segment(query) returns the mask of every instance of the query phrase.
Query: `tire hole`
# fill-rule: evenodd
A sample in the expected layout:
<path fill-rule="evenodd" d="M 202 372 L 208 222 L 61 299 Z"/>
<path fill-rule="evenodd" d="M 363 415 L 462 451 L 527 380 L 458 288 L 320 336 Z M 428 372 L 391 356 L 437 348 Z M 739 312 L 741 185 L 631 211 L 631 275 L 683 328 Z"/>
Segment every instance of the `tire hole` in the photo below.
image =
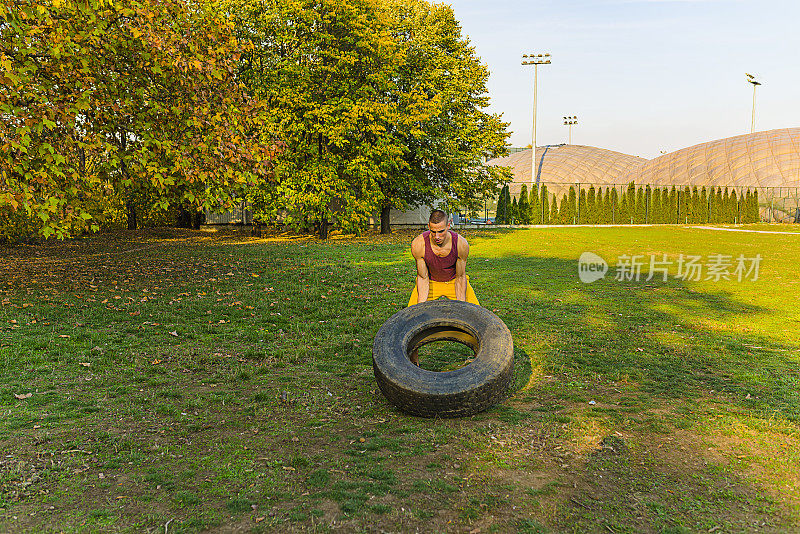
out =
<path fill-rule="evenodd" d="M 467 345 L 459 342 L 447 340 L 439 340 L 425 344 L 418 349 L 419 362 L 419 366 L 423 369 L 436 372 L 442 372 L 453 371 L 469 364 L 475 357 L 475 351 Z"/>

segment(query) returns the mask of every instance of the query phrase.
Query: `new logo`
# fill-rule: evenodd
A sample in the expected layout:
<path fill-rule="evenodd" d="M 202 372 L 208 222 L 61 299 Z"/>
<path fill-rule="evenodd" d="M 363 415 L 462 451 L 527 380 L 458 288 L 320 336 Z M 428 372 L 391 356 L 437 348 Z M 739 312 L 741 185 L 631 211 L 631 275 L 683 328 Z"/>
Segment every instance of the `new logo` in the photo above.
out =
<path fill-rule="evenodd" d="M 602 257 L 590 252 L 585 252 L 580 255 L 578 266 L 578 272 L 581 282 L 588 284 L 603 278 L 608 270 L 608 264 Z"/>

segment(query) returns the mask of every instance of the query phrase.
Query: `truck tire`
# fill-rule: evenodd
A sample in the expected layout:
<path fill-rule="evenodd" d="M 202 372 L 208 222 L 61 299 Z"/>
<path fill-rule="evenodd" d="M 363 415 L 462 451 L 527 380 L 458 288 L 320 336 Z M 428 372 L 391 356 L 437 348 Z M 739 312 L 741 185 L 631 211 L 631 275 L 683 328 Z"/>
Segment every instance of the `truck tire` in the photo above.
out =
<path fill-rule="evenodd" d="M 385 397 L 403 412 L 424 417 L 455 417 L 471 415 L 484 410 L 502 400 L 511 383 L 513 372 L 513 343 L 509 329 L 497 316 L 485 308 L 461 301 L 439 299 L 407 307 L 390 317 L 378 331 L 373 344 L 373 366 L 377 383 Z M 443 340 L 459 342 L 473 349 L 476 354 L 474 360 L 464 367 L 449 372 L 431 372 L 411 363 L 409 353 L 428 343 Z"/>

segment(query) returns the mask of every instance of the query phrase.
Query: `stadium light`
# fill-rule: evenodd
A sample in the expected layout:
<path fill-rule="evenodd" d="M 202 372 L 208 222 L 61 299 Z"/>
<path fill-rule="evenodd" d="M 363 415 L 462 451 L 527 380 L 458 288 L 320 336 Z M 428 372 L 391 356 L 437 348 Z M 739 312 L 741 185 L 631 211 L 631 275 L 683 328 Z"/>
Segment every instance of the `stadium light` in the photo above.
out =
<path fill-rule="evenodd" d="M 564 121 L 564 125 L 568 125 L 569 127 L 569 143 L 567 144 L 571 145 L 572 143 L 572 126 L 576 124 L 578 124 L 577 116 L 567 116 L 563 117 Z"/>
<path fill-rule="evenodd" d="M 755 121 L 755 114 L 756 92 L 756 87 L 762 84 L 756 80 L 755 76 L 749 73 L 745 73 L 747 78 L 747 81 L 753 85 L 753 99 L 751 121 L 751 133 L 755 132 L 754 131 Z"/>
<path fill-rule="evenodd" d="M 532 142 L 531 159 L 531 184 L 534 185 L 537 176 L 536 151 L 536 126 L 537 104 L 537 89 L 538 65 L 549 64 L 551 63 L 549 52 L 544 54 L 522 54 L 522 65 L 534 65 L 533 102 Z"/>

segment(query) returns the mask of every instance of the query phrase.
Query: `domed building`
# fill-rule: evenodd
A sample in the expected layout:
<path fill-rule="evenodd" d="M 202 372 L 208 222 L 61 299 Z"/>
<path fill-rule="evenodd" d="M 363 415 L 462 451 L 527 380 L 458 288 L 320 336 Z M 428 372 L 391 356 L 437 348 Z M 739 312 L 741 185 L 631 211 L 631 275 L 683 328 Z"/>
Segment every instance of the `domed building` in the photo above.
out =
<path fill-rule="evenodd" d="M 699 144 L 663 155 L 648 161 L 624 176 L 623 183 L 652 184 L 657 186 L 726 187 L 741 191 L 754 188 L 758 191 L 763 217 L 769 220 L 796 222 L 800 205 L 800 127 L 757 132 Z"/>
<path fill-rule="evenodd" d="M 600 148 L 578 145 L 550 145 L 536 148 L 537 175 L 533 183 L 547 184 L 548 191 L 559 196 L 573 184 L 580 183 L 591 185 L 604 185 L 622 184 L 621 178 L 648 161 L 643 158 Z M 514 176 L 509 188 L 512 196 L 519 196 L 523 183 L 531 188 L 531 149 L 525 149 L 506 156 L 489 161 L 488 165 L 506 166 L 511 168 Z"/>
<path fill-rule="evenodd" d="M 738 191 L 757 190 L 763 219 L 800 223 L 800 128 L 788 128 L 752 133 L 703 143 L 669 153 L 650 160 L 594 147 L 567 145 L 537 147 L 536 153 L 538 168 L 534 183 L 546 184 L 549 191 L 559 197 L 572 185 L 581 184 L 581 188 L 615 185 L 624 186 L 633 182 L 637 185 L 659 187 L 725 187 Z M 522 184 L 531 184 L 531 150 L 527 149 L 502 158 L 491 160 L 488 164 L 509 166 L 515 176 L 509 185 L 512 196 L 519 196 Z"/>

